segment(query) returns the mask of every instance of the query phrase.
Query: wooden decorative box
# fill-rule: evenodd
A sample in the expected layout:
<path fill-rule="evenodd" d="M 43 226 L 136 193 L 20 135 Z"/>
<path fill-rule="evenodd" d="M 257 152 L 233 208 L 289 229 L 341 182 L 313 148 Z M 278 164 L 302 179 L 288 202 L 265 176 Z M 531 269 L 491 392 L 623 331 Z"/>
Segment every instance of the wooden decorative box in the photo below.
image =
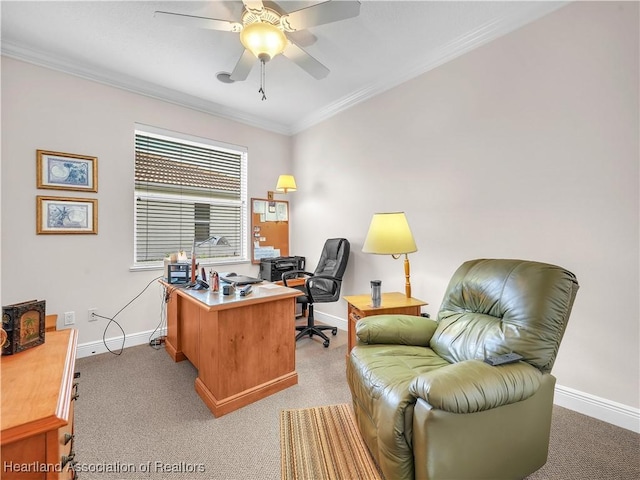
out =
<path fill-rule="evenodd" d="M 2 346 L 2 355 L 11 355 L 44 343 L 45 339 L 45 301 L 33 300 L 11 305 L 3 306 L 2 329 L 6 332 L 7 338 Z"/>

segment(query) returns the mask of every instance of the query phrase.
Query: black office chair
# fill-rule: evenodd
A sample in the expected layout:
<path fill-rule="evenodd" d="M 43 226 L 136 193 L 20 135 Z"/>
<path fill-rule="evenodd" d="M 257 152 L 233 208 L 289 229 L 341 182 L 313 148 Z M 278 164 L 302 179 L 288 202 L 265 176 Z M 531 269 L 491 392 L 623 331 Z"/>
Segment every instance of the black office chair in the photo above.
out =
<path fill-rule="evenodd" d="M 325 340 L 323 344 L 326 349 L 330 343 L 330 339 L 324 334 L 322 330 L 331 330 L 332 335 L 337 335 L 337 327 L 314 324 L 314 303 L 336 302 L 339 298 L 342 280 L 348 261 L 350 249 L 350 244 L 348 240 L 343 238 L 335 238 L 326 240 L 318 265 L 313 273 L 300 270 L 291 271 L 283 273 L 282 278 L 284 285 L 288 286 L 287 281 L 292 278 L 298 278 L 301 274 L 306 277 L 304 286 L 292 287 L 300 290 L 305 294 L 295 298 L 296 302 L 302 304 L 303 315 L 308 310 L 307 324 L 303 326 L 296 326 L 297 334 L 296 341 L 307 335 L 311 338 L 314 334 Z"/>

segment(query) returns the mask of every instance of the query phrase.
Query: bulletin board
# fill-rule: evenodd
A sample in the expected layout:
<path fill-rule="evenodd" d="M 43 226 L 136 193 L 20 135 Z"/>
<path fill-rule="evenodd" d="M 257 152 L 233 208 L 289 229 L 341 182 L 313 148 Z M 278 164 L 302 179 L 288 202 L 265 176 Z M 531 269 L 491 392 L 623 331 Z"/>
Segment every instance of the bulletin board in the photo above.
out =
<path fill-rule="evenodd" d="M 262 258 L 269 258 L 289 255 L 289 206 L 287 201 L 281 201 L 256 198 L 251 198 L 251 240 L 252 264 L 259 264 Z"/>

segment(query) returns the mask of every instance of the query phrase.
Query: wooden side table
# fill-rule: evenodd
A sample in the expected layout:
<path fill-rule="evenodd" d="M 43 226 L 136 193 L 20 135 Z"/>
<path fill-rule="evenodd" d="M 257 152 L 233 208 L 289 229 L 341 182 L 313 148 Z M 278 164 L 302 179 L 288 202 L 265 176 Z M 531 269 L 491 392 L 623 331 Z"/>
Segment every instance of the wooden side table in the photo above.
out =
<path fill-rule="evenodd" d="M 428 303 L 412 297 L 408 298 L 402 293 L 394 292 L 392 293 L 381 293 L 381 307 L 372 307 L 370 294 L 350 296 L 343 297 L 348 304 L 348 354 L 356 343 L 356 336 L 355 329 L 357 321 L 364 317 L 385 314 L 395 314 L 420 315 L 422 306 L 428 305 Z"/>

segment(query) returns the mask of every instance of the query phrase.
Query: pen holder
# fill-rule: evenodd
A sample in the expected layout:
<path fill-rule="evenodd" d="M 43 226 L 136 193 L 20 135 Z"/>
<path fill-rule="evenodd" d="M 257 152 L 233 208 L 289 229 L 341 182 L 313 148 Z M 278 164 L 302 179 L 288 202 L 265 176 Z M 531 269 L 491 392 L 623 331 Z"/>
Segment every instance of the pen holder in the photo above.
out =
<path fill-rule="evenodd" d="M 372 280 L 371 283 L 371 306 L 375 308 L 380 307 L 381 303 L 381 280 Z"/>

